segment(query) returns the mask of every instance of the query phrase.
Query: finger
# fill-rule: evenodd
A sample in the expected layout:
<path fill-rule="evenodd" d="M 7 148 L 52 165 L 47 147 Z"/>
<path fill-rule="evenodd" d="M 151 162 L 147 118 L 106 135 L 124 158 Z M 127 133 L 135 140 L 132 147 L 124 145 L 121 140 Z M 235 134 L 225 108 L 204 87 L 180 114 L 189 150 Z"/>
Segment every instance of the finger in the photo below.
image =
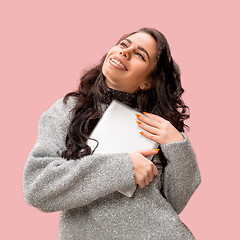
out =
<path fill-rule="evenodd" d="M 145 186 L 149 184 L 150 182 L 149 174 L 148 172 L 144 178 L 144 184 Z"/>
<path fill-rule="evenodd" d="M 151 179 L 147 178 L 144 180 L 145 186 L 149 185 L 150 181 L 150 180 Z"/>
<path fill-rule="evenodd" d="M 144 149 L 142 150 L 138 150 L 138 152 L 144 156 L 145 157 L 146 157 L 157 154 L 159 150 L 160 149 Z"/>
<path fill-rule="evenodd" d="M 144 115 L 150 118 L 151 119 L 156 120 L 154 121 L 162 122 L 167 121 L 167 120 L 157 115 L 145 112 L 144 111 Z"/>
<path fill-rule="evenodd" d="M 146 124 L 143 122 L 137 121 L 138 126 L 143 129 L 153 134 L 157 135 L 159 131 L 159 129 L 155 127 L 149 126 L 151 125 Z"/>
<path fill-rule="evenodd" d="M 145 184 L 145 181 L 141 181 L 140 183 L 139 181 L 138 188 L 144 188 Z"/>
<path fill-rule="evenodd" d="M 149 117 L 142 115 L 136 114 L 137 119 L 153 127 L 160 128 L 160 122 L 150 118 L 151 117 Z"/>
<path fill-rule="evenodd" d="M 154 164 L 153 167 L 153 174 L 156 175 L 158 174 L 158 170 L 156 166 Z"/>
<path fill-rule="evenodd" d="M 139 132 L 140 134 L 147 138 L 160 144 L 162 143 L 160 142 L 161 140 L 161 136 L 159 133 L 158 135 L 152 134 L 146 131 L 143 131 Z"/>
<path fill-rule="evenodd" d="M 152 182 L 153 180 L 154 174 L 152 170 L 148 175 L 149 181 Z"/>

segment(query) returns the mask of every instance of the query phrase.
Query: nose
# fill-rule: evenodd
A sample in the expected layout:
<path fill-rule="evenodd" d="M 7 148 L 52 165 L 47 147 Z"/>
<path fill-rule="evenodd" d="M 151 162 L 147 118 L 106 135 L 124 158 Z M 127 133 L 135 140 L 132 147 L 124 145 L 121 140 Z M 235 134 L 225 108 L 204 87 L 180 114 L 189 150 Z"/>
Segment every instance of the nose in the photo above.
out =
<path fill-rule="evenodd" d="M 127 60 L 130 60 L 131 56 L 131 52 L 133 48 L 134 47 L 127 47 L 129 48 L 121 49 L 121 52 L 120 50 L 119 54 L 124 56 Z"/>

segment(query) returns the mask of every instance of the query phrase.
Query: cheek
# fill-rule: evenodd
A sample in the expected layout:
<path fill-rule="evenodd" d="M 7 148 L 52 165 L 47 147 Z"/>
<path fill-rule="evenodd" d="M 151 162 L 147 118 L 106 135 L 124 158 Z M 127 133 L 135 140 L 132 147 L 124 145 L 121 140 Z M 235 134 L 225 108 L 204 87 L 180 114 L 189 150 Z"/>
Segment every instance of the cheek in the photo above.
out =
<path fill-rule="evenodd" d="M 110 55 L 112 55 L 115 51 L 115 47 L 111 49 L 110 48 L 109 52 L 108 52 L 103 64 L 103 68 L 104 66 L 108 60 Z"/>
<path fill-rule="evenodd" d="M 106 66 L 107 62 L 109 58 L 109 56 L 111 53 L 111 51 L 109 51 L 103 63 L 103 70 Z"/>
<path fill-rule="evenodd" d="M 108 51 L 107 57 L 108 56 L 117 51 L 117 46 L 116 46 L 112 48 Z"/>
<path fill-rule="evenodd" d="M 140 76 L 144 77 L 148 74 L 149 70 L 149 66 L 148 66 L 145 64 L 138 61 L 136 61 L 133 68 L 134 72 L 134 74 L 138 75 L 136 76 Z"/>

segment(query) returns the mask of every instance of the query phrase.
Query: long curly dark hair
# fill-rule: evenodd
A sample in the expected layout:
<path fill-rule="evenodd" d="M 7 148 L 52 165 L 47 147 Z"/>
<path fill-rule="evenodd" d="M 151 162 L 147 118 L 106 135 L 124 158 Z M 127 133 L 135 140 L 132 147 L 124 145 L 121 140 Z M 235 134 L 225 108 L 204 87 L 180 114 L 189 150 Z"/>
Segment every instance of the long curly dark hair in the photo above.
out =
<path fill-rule="evenodd" d="M 151 89 L 144 91 L 140 89 L 137 93 L 137 107 L 139 111 L 152 113 L 160 116 L 171 122 L 178 131 L 184 131 L 184 128 L 190 129 L 184 122 L 189 117 L 188 108 L 184 103 L 181 97 L 184 90 L 181 85 L 180 75 L 180 71 L 178 66 L 171 56 L 169 45 L 164 35 L 155 29 L 151 28 L 141 28 L 138 31 L 123 35 L 116 45 L 117 45 L 124 39 L 129 36 L 138 32 L 144 32 L 151 35 L 157 43 L 157 57 L 154 68 L 148 77 L 151 84 Z M 106 102 L 106 94 L 108 94 L 108 89 L 105 83 L 105 77 L 102 72 L 103 63 L 107 55 L 104 55 L 99 64 L 84 73 L 80 80 L 80 83 L 77 91 L 68 93 L 64 98 L 64 102 L 66 103 L 68 98 L 71 96 L 76 98 L 76 104 L 72 111 L 74 115 L 69 127 L 66 139 L 66 150 L 62 152 L 62 157 L 68 159 L 78 159 L 84 156 L 91 154 L 91 149 L 86 143 L 91 132 L 101 117 L 103 113 L 102 114 L 101 104 Z M 160 150 L 158 154 L 164 167 L 166 164 L 166 160 Z"/>

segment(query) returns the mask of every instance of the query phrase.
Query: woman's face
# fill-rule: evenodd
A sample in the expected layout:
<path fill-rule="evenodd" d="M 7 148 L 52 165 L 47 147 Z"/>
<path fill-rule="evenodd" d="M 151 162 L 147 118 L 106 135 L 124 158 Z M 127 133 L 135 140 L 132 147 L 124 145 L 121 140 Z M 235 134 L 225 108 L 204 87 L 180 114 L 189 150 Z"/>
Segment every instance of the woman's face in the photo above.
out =
<path fill-rule="evenodd" d="M 107 86 L 113 89 L 121 91 L 131 93 L 136 93 L 139 89 L 146 90 L 151 88 L 150 81 L 146 78 L 153 69 L 155 65 L 156 56 L 157 52 L 157 44 L 154 38 L 150 35 L 144 32 L 138 32 L 128 37 L 121 41 L 119 45 L 113 47 L 108 53 L 104 61 L 102 69 L 103 74 L 106 78 L 106 82 Z"/>

